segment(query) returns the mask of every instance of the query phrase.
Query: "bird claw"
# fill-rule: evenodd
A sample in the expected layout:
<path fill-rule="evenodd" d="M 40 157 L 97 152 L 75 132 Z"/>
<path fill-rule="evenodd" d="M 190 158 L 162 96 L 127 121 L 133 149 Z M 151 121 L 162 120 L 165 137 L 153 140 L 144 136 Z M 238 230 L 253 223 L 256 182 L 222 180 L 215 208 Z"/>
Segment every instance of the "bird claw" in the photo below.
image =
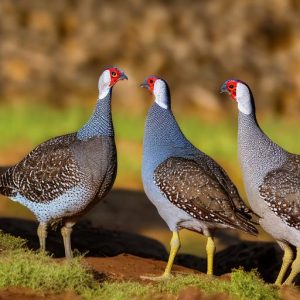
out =
<path fill-rule="evenodd" d="M 141 276 L 139 277 L 143 280 L 160 281 L 164 281 L 169 280 L 174 277 L 173 276 L 172 274 L 164 274 L 160 276 Z"/>

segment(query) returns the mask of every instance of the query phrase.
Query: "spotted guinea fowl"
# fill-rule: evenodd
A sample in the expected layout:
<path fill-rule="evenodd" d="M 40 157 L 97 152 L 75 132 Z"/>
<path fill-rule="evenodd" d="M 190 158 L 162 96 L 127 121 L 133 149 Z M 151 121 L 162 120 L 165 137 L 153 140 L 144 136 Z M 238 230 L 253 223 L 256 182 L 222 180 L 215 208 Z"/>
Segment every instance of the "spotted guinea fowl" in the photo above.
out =
<path fill-rule="evenodd" d="M 28 154 L 24 159 L 0 176 L 0 193 L 24 205 L 32 211 L 39 222 L 37 234 L 38 234 L 41 249 L 45 251 L 47 224 L 61 220 L 64 224 L 61 231 L 63 238 L 66 258 L 70 259 L 72 255 L 70 238 L 72 227 L 77 219 L 109 192 L 115 180 L 117 168 L 117 160 L 111 111 L 111 99 L 113 86 L 121 79 L 127 79 L 125 73 L 115 67 L 105 69 L 99 79 L 99 97 L 94 112 L 86 124 L 77 132 L 53 138 L 41 144 Z"/>
<path fill-rule="evenodd" d="M 254 212 L 260 216 L 259 223 L 265 231 L 272 235 L 284 251 L 282 266 L 277 278 L 275 284 L 280 285 L 293 258 L 292 245 L 297 246 L 297 255 L 292 265 L 291 273 L 284 283 L 290 284 L 300 270 L 300 156 L 288 152 L 270 140 L 260 128 L 256 118 L 256 114 L 253 96 L 249 87 L 243 82 L 239 80 L 229 79 L 223 85 L 220 91 L 229 93 L 233 100 L 237 102 L 239 112 L 238 119 L 238 146 L 239 158 L 243 174 L 243 178 L 249 202 Z"/>
<path fill-rule="evenodd" d="M 171 100 L 167 83 L 163 79 L 153 76 L 146 78 L 142 86 L 148 89 L 155 96 L 155 101 L 149 111 L 147 117 L 145 128 L 143 149 L 142 178 L 145 192 L 150 200 L 156 207 L 160 215 L 173 233 L 169 258 L 165 271 L 161 277 L 142 277 L 149 279 L 164 279 L 170 277 L 173 262 L 180 245 L 179 230 L 186 228 L 203 234 L 208 237 L 207 246 L 207 274 L 213 274 L 213 257 L 215 250 L 213 235 L 215 228 L 230 228 L 239 229 L 255 235 L 257 231 L 251 222 L 251 212 L 245 205 L 240 197 L 236 188 L 226 173 L 215 161 L 192 145 L 185 137 L 181 131 L 171 110 Z"/>

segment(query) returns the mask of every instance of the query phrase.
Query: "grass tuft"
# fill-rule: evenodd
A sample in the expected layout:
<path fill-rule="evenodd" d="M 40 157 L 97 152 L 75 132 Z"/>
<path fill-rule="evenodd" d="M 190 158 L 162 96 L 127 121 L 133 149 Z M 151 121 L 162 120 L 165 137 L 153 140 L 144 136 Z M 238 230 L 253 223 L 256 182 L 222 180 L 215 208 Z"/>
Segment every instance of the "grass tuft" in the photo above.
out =
<path fill-rule="evenodd" d="M 143 285 L 139 283 L 135 282 L 127 281 L 129 282 L 106 282 L 99 288 L 95 290 L 86 290 L 81 294 L 84 298 L 89 300 L 95 299 L 118 300 L 144 299 L 154 299 L 150 296 L 152 296 L 154 292 L 156 297 L 156 288 L 152 285 Z"/>
<path fill-rule="evenodd" d="M 21 249 L 25 247 L 26 242 L 27 241 L 19 237 L 14 237 L 8 234 L 3 233 L 0 229 L 0 251 L 11 250 Z"/>
<path fill-rule="evenodd" d="M 2 251 L 0 253 L 0 288 L 13 287 L 19 287 L 30 288 L 39 291 L 53 292 L 54 293 L 66 291 L 74 291 L 80 295 L 86 290 L 92 291 L 98 289 L 99 285 L 94 279 L 92 274 L 82 263 L 82 257 L 75 258 L 70 262 L 64 261 L 58 262 L 42 253 L 31 251 L 25 247 L 26 241 L 20 238 L 13 237 L 0 231 L 0 246 Z"/>
<path fill-rule="evenodd" d="M 11 287 L 23 287 L 41 291 L 60 292 L 70 290 L 80 293 L 81 290 L 94 288 L 96 283 L 93 278 L 93 275 L 84 268 L 80 258 L 76 258 L 70 262 L 56 262 L 50 257 L 43 254 L 24 249 L 18 249 L 16 250 L 4 251 L 0 256 L 0 288 Z"/>
<path fill-rule="evenodd" d="M 116 300 L 143 299 L 172 299 L 172 296 L 177 297 L 180 293 L 180 292 L 188 287 L 193 287 L 197 288 L 208 295 L 214 295 L 224 293 L 229 294 L 232 299 L 251 300 L 273 300 L 280 299 L 277 290 L 273 287 L 264 283 L 259 277 L 256 271 L 247 272 L 240 269 L 232 272 L 231 280 L 224 280 L 204 275 L 178 275 L 168 281 L 155 283 L 144 285 L 134 282 L 124 282 L 104 283 L 99 290 L 91 292 L 87 290 L 84 296 L 88 299 L 111 299 Z"/>
<path fill-rule="evenodd" d="M 256 271 L 246 272 L 241 269 L 232 271 L 231 280 L 225 280 L 205 275 L 198 275 L 176 276 L 174 280 L 170 280 L 167 284 L 163 283 L 159 284 L 157 288 L 161 294 L 162 293 L 177 295 L 182 290 L 187 287 L 195 287 L 210 295 L 225 293 L 229 294 L 235 299 L 242 299 L 261 300 L 259 299 L 273 300 L 280 299 L 277 290 L 273 287 L 263 282 L 259 277 Z"/>
<path fill-rule="evenodd" d="M 233 295 L 237 296 L 238 299 L 267 300 L 273 300 L 280 299 L 277 289 L 275 287 L 265 283 L 259 276 L 259 274 L 254 270 L 250 272 L 246 272 L 241 269 L 237 269 L 232 272 L 231 275 L 230 289 L 229 292 Z"/>

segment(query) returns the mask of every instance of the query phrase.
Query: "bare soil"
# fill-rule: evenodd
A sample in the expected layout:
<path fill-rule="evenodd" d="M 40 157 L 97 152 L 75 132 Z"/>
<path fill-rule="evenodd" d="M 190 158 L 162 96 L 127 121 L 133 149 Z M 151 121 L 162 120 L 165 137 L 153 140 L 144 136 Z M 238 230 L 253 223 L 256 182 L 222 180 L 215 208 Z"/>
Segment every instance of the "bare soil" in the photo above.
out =
<path fill-rule="evenodd" d="M 81 297 L 72 292 L 68 292 L 60 294 L 47 293 L 43 293 L 39 292 L 26 288 L 11 287 L 13 288 L 8 288 L 0 290 L 0 300 L 46 300 L 44 299 L 51 300 L 81 300 Z"/>
<path fill-rule="evenodd" d="M 113 257 L 98 258 L 94 257 L 89 257 L 85 258 L 86 264 L 94 270 L 99 273 L 105 274 L 108 278 L 118 280 L 132 280 L 142 282 L 146 282 L 140 278 L 141 275 L 154 276 L 158 276 L 162 274 L 166 265 L 166 262 L 160 260 L 150 259 L 135 256 L 127 254 L 120 254 L 120 255 Z M 184 274 L 199 273 L 198 271 L 178 265 L 174 265 L 172 271 L 176 274 Z"/>

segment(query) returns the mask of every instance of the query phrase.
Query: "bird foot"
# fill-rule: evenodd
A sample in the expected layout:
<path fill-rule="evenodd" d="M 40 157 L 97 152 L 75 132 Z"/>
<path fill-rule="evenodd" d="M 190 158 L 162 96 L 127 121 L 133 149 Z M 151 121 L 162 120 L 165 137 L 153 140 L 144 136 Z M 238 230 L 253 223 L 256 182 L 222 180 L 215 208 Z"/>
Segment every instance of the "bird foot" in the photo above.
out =
<path fill-rule="evenodd" d="M 143 280 L 160 281 L 164 281 L 169 280 L 174 277 L 173 276 L 172 274 L 164 274 L 160 276 L 153 276 L 155 275 L 151 276 L 152 275 L 148 276 L 141 276 L 139 277 Z"/>
<path fill-rule="evenodd" d="M 283 284 L 282 285 L 281 281 L 277 281 L 277 279 L 273 284 L 274 287 L 281 287 Z"/>
<path fill-rule="evenodd" d="M 291 281 L 285 280 L 287 281 L 285 281 L 280 285 L 276 285 L 277 287 L 286 286 L 294 286 L 295 284 Z"/>

